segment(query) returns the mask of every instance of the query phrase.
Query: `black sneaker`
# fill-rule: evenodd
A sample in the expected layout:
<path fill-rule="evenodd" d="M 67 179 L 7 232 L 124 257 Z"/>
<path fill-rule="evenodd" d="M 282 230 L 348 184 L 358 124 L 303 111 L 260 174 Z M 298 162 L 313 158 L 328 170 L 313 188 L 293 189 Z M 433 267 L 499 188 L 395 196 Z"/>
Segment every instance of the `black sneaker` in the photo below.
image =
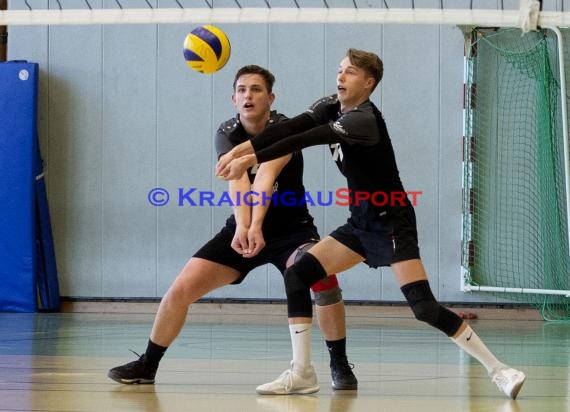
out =
<path fill-rule="evenodd" d="M 349 364 L 346 357 L 343 358 L 338 360 L 331 360 L 330 364 L 332 380 L 332 386 L 334 390 L 356 390 L 358 385 L 357 379 L 352 371 L 354 364 Z"/>
<path fill-rule="evenodd" d="M 117 382 L 124 384 L 154 384 L 155 381 L 156 369 L 152 367 L 145 362 L 144 355 L 139 355 L 135 353 L 140 358 L 136 360 L 121 366 L 110 369 L 107 376 Z"/>

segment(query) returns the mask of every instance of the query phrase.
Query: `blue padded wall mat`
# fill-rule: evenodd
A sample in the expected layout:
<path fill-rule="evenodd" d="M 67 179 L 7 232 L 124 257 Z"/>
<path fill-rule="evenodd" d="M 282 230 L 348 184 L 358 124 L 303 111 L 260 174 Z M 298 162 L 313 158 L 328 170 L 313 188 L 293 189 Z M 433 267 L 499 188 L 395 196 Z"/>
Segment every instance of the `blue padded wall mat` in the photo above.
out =
<path fill-rule="evenodd" d="M 23 312 L 34 312 L 37 308 L 36 285 L 36 251 L 35 228 L 36 224 L 34 200 L 35 187 L 34 160 L 37 142 L 37 112 L 38 64 L 23 62 L 0 62 L 0 285 L 0 311 Z"/>

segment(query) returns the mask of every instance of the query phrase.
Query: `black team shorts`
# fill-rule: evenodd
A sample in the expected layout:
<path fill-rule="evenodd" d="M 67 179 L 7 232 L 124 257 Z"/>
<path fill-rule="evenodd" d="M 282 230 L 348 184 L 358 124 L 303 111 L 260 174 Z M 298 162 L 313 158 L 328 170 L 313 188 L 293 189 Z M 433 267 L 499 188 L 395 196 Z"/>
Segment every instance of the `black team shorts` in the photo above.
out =
<path fill-rule="evenodd" d="M 197 251 L 193 256 L 234 268 L 242 275 L 232 284 L 238 284 L 242 282 L 250 271 L 260 266 L 271 263 L 283 274 L 286 268 L 286 262 L 289 257 L 298 247 L 308 243 L 314 243 L 319 240 L 319 235 L 315 226 L 311 223 L 306 225 L 301 225 L 291 229 L 286 232 L 281 231 L 274 236 L 265 236 L 266 245 L 257 256 L 250 258 L 245 258 L 230 247 L 235 233 L 235 224 L 226 224 L 221 231 Z"/>
<path fill-rule="evenodd" d="M 353 215 L 348 219 L 346 224 L 337 228 L 329 235 L 333 238 L 365 258 L 365 262 L 371 267 L 389 266 L 396 262 L 420 258 L 415 213 L 412 206 L 388 210 L 382 215 L 371 219 Z"/>

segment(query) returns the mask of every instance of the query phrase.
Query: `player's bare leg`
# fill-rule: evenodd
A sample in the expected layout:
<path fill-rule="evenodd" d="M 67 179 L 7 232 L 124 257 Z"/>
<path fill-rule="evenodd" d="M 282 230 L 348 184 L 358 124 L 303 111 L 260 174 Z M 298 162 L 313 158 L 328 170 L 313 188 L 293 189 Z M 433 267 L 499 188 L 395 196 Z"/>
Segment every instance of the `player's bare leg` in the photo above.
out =
<path fill-rule="evenodd" d="M 420 259 L 412 259 L 392 264 L 392 268 L 397 280 L 417 319 L 425 322 L 441 330 L 448 335 L 450 339 L 466 352 L 478 360 L 486 369 L 493 382 L 497 385 L 500 390 L 512 399 L 516 398 L 526 378 L 524 373 L 508 366 L 499 361 L 489 350 L 469 325 L 455 314 L 437 303 L 431 292 L 424 267 Z"/>
<path fill-rule="evenodd" d="M 153 384 L 159 363 L 166 350 L 179 334 L 185 322 L 190 305 L 203 296 L 211 291 L 237 280 L 240 274 L 236 270 L 223 265 L 199 258 L 192 258 L 187 263 L 162 299 L 156 316 L 145 353 L 136 360 L 109 370 L 108 377 L 120 383 L 129 384 Z"/>
<path fill-rule="evenodd" d="M 348 363 L 346 352 L 346 332 L 344 304 L 336 277 L 324 279 L 313 287 L 316 305 L 316 312 L 320 329 L 325 338 L 331 359 L 330 365 L 333 388 L 337 390 L 353 390 L 357 389 L 358 382 L 352 371 L 352 365 Z M 282 373 L 276 380 L 259 386 L 256 391 L 261 394 L 284 394 L 307 393 L 312 388 L 316 387 L 317 380 L 312 365 L 302 363 L 307 362 L 311 357 L 298 355 L 310 351 L 310 323 L 304 324 L 290 317 L 290 331 L 293 350 L 293 359 L 290 369 Z M 300 246 L 297 251 L 290 256 L 287 263 L 288 268 L 295 263 L 312 245 L 308 244 Z M 311 378 L 310 374 L 314 374 L 314 379 Z"/>

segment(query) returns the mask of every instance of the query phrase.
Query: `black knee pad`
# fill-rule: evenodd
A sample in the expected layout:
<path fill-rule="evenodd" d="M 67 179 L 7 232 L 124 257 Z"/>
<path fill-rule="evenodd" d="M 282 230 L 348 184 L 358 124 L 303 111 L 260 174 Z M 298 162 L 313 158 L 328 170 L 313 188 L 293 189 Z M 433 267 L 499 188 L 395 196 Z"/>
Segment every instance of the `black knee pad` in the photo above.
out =
<path fill-rule="evenodd" d="M 292 266 L 287 269 L 284 274 L 285 286 L 287 292 L 293 292 L 297 290 L 310 287 L 320 280 L 326 278 L 327 274 L 320 262 L 314 256 L 309 253 L 304 253 L 298 261 Z"/>
<path fill-rule="evenodd" d="M 315 242 L 305 244 L 297 248 L 297 252 L 295 256 L 294 261 L 295 264 L 299 262 L 299 261 L 306 253 L 310 248 L 316 244 L 316 240 Z"/>
<path fill-rule="evenodd" d="M 422 301 L 415 304 L 411 307 L 416 319 L 427 323 L 431 325 L 435 325 L 439 317 L 440 311 L 440 305 L 435 301 Z"/>
<path fill-rule="evenodd" d="M 288 317 L 312 317 L 312 303 L 310 289 L 308 286 L 304 285 L 295 270 L 294 265 L 285 271 L 284 275 L 286 295 L 287 295 L 287 305 Z"/>
<path fill-rule="evenodd" d="M 416 318 L 421 321 L 425 322 L 445 333 L 448 336 L 453 336 L 457 331 L 462 323 L 461 317 L 442 306 L 437 302 L 430 288 L 427 280 L 421 280 L 403 286 L 401 289 L 409 304 Z"/>
<path fill-rule="evenodd" d="M 312 316 L 312 302 L 310 292 L 310 286 L 322 279 L 326 277 L 326 272 L 318 260 L 310 254 L 306 253 L 292 266 L 286 269 L 284 276 L 285 289 L 287 295 L 288 317 L 303 317 Z"/>

